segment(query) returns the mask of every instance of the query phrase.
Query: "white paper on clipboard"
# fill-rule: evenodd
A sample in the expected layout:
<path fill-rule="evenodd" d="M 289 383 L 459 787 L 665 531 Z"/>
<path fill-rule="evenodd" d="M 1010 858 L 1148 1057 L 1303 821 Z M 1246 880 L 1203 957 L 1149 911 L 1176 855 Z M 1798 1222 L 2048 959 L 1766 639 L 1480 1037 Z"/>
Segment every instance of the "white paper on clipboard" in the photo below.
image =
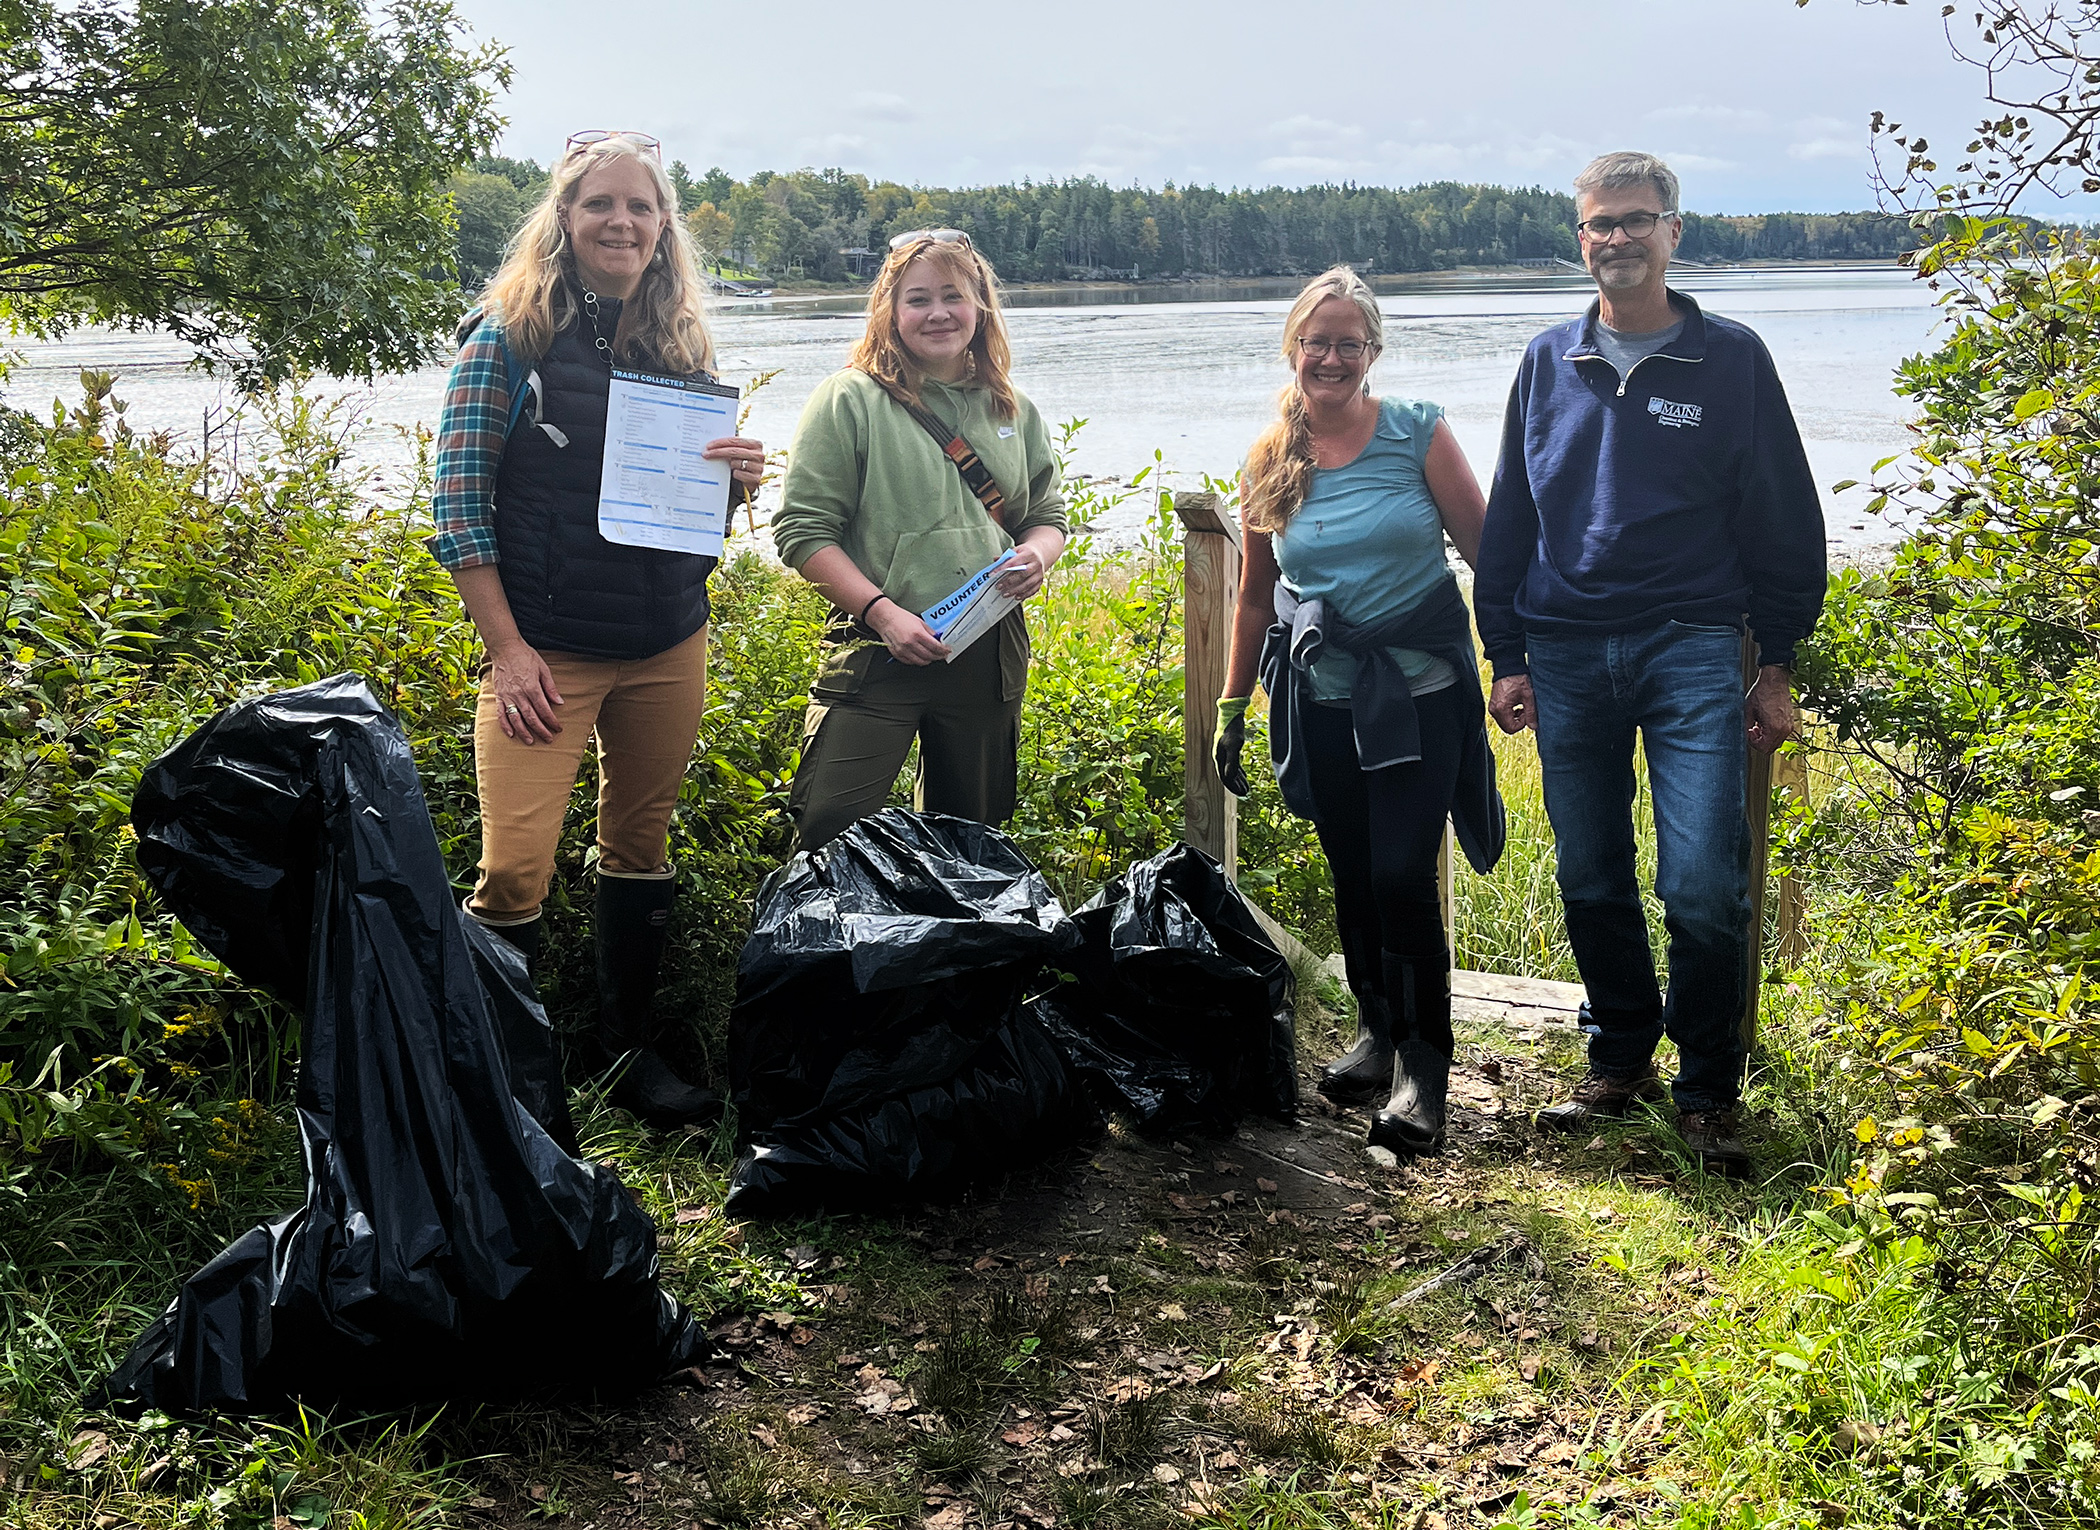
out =
<path fill-rule="evenodd" d="M 614 369 L 609 397 L 598 516 L 598 531 L 608 542 L 720 557 L 726 538 L 731 462 L 702 456 L 708 442 L 736 435 L 738 391 L 735 387 Z"/>
<path fill-rule="evenodd" d="M 1016 553 L 1011 548 L 921 615 L 934 636 L 948 646 L 950 663 L 1019 604 L 1019 600 L 1001 592 L 995 581 L 1014 561 Z"/>

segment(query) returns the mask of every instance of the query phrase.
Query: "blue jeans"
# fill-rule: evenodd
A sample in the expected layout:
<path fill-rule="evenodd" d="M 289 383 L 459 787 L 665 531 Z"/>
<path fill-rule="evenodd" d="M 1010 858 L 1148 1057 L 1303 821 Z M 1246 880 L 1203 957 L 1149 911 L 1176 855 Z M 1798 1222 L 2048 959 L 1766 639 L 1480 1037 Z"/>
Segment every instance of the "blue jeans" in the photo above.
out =
<path fill-rule="evenodd" d="M 1677 1044 L 1682 1066 L 1671 1091 L 1679 1110 L 1731 1109 L 1738 1101 L 1744 1062 L 1741 1028 L 1751 954 L 1744 700 L 1740 633 L 1730 628 L 1669 622 L 1657 628 L 1606 636 L 1527 635 L 1546 805 L 1557 843 L 1557 877 L 1574 957 L 1588 992 L 1589 1065 L 1598 1073 L 1622 1077 L 1642 1071 L 1664 1033 Z M 1667 1000 L 1660 993 L 1635 871 L 1633 742 L 1638 729 L 1646 758 L 1657 838 L 1657 893 L 1665 907 L 1669 977 Z"/>

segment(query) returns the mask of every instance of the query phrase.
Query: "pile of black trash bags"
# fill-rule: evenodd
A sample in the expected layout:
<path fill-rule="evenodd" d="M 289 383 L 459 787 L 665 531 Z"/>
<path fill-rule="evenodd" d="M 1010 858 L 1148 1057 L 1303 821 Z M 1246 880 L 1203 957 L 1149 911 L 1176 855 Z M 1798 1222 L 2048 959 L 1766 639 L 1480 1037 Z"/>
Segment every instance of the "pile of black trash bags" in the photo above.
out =
<path fill-rule="evenodd" d="M 1296 1087 L 1292 970 L 1213 859 L 1180 844 L 1120 875 L 1068 917 L 1040 873 L 1003 833 L 967 820 L 888 809 L 786 866 L 763 887 L 756 926 L 741 956 L 730 1038 L 731 1079 L 744 1141 L 727 1205 L 737 1215 L 770 1215 L 822 1205 L 837 1210 L 943 1198 L 1061 1151 L 1090 1133 L 1107 1111 L 1127 1116 L 1145 1131 L 1226 1130 L 1245 1114 L 1293 1115 Z"/>
<path fill-rule="evenodd" d="M 147 770 L 133 804 L 139 865 L 183 924 L 244 980 L 271 990 L 302 1017 L 296 1105 L 309 1181 L 302 1207 L 242 1235 L 188 1280 L 89 1403 L 126 1412 L 281 1412 L 292 1402 L 384 1408 L 443 1398 L 630 1392 L 702 1359 L 708 1346 L 688 1313 L 658 1286 L 655 1226 L 610 1169 L 576 1158 L 554 1040 L 517 951 L 462 915 L 447 876 L 406 738 L 359 678 L 344 675 L 227 709 Z"/>
<path fill-rule="evenodd" d="M 228 708 L 148 769 L 132 805 L 140 868 L 192 933 L 245 981 L 271 991 L 302 1017 L 296 1106 L 309 1182 L 303 1206 L 238 1238 L 193 1276 L 87 1401 L 121 1411 L 274 1413 L 297 1403 L 385 1408 L 428 1400 L 633 1391 L 705 1358 L 708 1341 L 658 1282 L 655 1228 L 609 1167 L 576 1158 L 557 1046 L 520 955 L 457 906 L 405 735 L 359 677 L 345 675 Z M 825 1205 L 841 1210 L 943 1196 L 1064 1150 L 1116 1110 L 1148 1128 L 1224 1127 L 1248 1111 L 1290 1116 L 1295 1106 L 1292 973 L 1213 861 L 1182 845 L 1134 868 L 1069 918 L 1012 840 L 976 822 L 887 810 L 770 877 L 742 960 L 731 1034 L 733 1082 L 746 1140 L 728 1205 L 746 1215 Z"/>

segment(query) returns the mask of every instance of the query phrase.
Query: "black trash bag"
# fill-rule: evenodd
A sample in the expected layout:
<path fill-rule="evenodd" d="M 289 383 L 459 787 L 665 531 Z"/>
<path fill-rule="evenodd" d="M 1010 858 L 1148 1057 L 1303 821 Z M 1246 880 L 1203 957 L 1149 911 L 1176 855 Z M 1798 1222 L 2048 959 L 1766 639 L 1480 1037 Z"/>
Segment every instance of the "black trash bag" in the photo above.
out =
<path fill-rule="evenodd" d="M 277 1412 L 293 1401 L 383 1408 L 449 1397 L 500 1398 L 558 1390 L 629 1392 L 703 1358 L 706 1340 L 657 1282 L 656 1230 L 610 1171 L 568 1156 L 554 1138 L 567 1130 L 551 1039 L 518 955 L 497 938 L 463 928 L 405 737 L 358 676 L 346 675 L 227 709 L 147 770 L 133 805 L 140 865 L 184 923 L 247 981 L 267 985 L 302 1014 L 302 1054 L 296 1098 L 309 1178 L 304 1206 L 239 1238 L 190 1279 L 90 1401 L 120 1410 Z"/>
<path fill-rule="evenodd" d="M 1247 1112 L 1291 1119 L 1297 1104 L 1293 973 L 1217 862 L 1183 842 L 1131 868 L 1105 885 L 1073 918 L 1084 942 L 1064 964 L 1076 977 L 1031 1005 L 1032 1013 L 1103 1108 L 1128 1113 L 1146 1130 L 1227 1129 Z"/>
<path fill-rule="evenodd" d="M 770 1215 L 819 1204 L 844 1208 L 938 1198 L 1040 1159 L 1073 1142 L 1092 1124 L 1092 1113 L 1057 1054 L 1024 1010 L 1024 996 L 1045 965 L 1072 948 L 1077 936 L 1041 874 L 1003 833 L 973 821 L 888 808 L 776 872 L 761 890 L 759 917 L 741 955 L 729 1036 L 730 1076 L 746 1150 L 733 1172 L 727 1209 L 740 1215 Z"/>

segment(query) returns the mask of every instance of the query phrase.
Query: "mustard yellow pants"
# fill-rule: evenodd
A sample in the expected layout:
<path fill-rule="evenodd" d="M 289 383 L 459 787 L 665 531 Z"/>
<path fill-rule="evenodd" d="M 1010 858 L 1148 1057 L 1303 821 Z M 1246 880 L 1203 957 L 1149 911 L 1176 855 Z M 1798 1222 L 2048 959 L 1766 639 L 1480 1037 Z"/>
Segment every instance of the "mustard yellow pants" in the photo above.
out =
<path fill-rule="evenodd" d="M 667 827 L 694 747 L 705 701 L 707 629 L 643 661 L 613 661 L 552 652 L 542 653 L 564 703 L 556 712 L 563 729 L 551 742 L 531 744 L 504 735 L 498 702 L 484 665 L 475 724 L 475 755 L 483 841 L 478 881 L 466 907 L 475 918 L 494 927 L 519 925 L 537 918 L 551 881 L 564 814 L 589 742 L 595 740 L 599 764 L 598 837 L 601 875 L 650 878 L 669 876 Z"/>

